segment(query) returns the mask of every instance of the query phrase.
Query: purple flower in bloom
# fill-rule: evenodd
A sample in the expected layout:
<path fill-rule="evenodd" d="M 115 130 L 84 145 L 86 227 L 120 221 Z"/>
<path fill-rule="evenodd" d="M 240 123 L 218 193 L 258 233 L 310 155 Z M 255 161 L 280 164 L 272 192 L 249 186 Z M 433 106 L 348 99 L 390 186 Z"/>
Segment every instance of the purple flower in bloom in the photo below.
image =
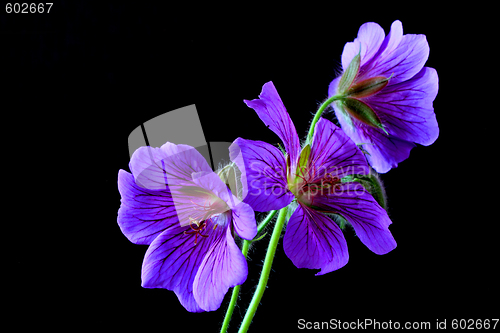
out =
<path fill-rule="evenodd" d="M 415 144 L 430 145 L 437 139 L 439 131 L 433 107 L 433 103 L 438 91 L 438 77 L 435 69 L 424 66 L 429 54 L 429 48 L 425 35 L 403 34 L 401 21 L 394 21 L 389 34 L 386 37 L 382 28 L 377 23 L 366 23 L 361 26 L 356 39 L 345 45 L 342 56 L 343 75 L 332 81 L 329 87 L 329 96 L 344 96 L 333 104 L 336 116 L 344 132 L 357 144 L 367 144 L 363 146 L 369 154 L 366 158 L 378 173 L 385 173 L 407 158 Z"/>
<path fill-rule="evenodd" d="M 275 147 L 265 142 L 247 140 L 240 138 L 234 141 L 230 148 L 230 156 L 242 172 L 242 180 L 244 201 L 250 204 L 256 211 L 266 211 L 280 209 L 288 205 L 295 199 L 298 205 L 289 219 L 284 238 L 284 249 L 286 254 L 298 268 L 322 269 L 317 275 L 328 273 L 345 265 L 348 260 L 347 245 L 341 229 L 326 213 L 339 215 L 349 222 L 362 242 L 372 251 L 378 254 L 385 254 L 396 247 L 396 243 L 388 228 L 391 222 L 386 212 L 358 182 L 343 182 L 342 178 L 354 174 L 367 174 L 369 169 L 363 154 L 342 130 L 329 121 L 322 118 L 317 122 L 311 143 L 301 149 L 298 134 L 272 82 L 264 84 L 260 98 L 245 103 L 255 110 L 262 121 L 279 136 L 283 143 L 285 154 Z"/>
<path fill-rule="evenodd" d="M 238 200 L 208 164 L 198 151 L 189 146 L 166 143 L 160 148 L 142 147 L 134 152 L 129 165 L 132 174 L 123 170 L 119 171 L 118 186 L 121 197 L 121 204 L 118 214 L 118 223 L 125 236 L 133 243 L 149 245 L 142 267 L 142 286 L 146 288 L 164 288 L 174 291 L 185 308 L 190 312 L 213 311 L 219 307 L 228 288 L 244 283 L 247 275 L 247 264 L 245 258 L 233 239 L 234 233 L 245 239 L 253 239 L 257 232 L 254 212 L 249 205 Z"/>

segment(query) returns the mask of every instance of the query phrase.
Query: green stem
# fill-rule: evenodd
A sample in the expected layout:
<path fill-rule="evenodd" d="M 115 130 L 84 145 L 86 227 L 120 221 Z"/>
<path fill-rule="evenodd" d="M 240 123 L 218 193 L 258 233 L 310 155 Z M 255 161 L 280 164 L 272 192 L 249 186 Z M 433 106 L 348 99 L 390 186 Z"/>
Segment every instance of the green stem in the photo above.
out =
<path fill-rule="evenodd" d="M 318 122 L 324 110 L 333 102 L 342 98 L 342 96 L 338 95 L 334 95 L 325 101 L 320 107 L 316 113 L 311 123 L 307 138 L 307 142 L 310 143 L 312 140 L 313 135 L 316 123 Z"/>
<path fill-rule="evenodd" d="M 238 285 L 233 288 L 231 299 L 227 310 L 222 327 L 220 332 L 222 333 L 226 333 L 228 327 L 238 298 L 239 292 L 241 285 Z M 251 242 L 247 240 L 243 240 L 243 245 L 241 250 L 246 259 Z"/>
<path fill-rule="evenodd" d="M 224 320 L 223 324 L 221 328 L 221 333 L 226 333 L 230 321 L 238 298 L 239 292 L 241 285 L 238 285 L 233 288 L 231 299 Z M 265 219 L 258 225 L 257 229 L 257 233 L 256 238 L 261 232 L 273 218 L 276 214 L 278 210 L 274 210 L 269 212 Z M 247 258 L 247 254 L 252 241 L 247 240 L 243 240 L 243 245 L 241 250 L 243 255 Z"/>
<path fill-rule="evenodd" d="M 280 210 L 268 248 L 260 278 L 255 292 L 251 302 L 248 308 L 239 330 L 239 333 L 243 333 L 247 331 L 254 316 L 257 308 L 264 293 L 266 287 L 274 257 L 276 250 L 277 245 L 279 241 L 284 224 L 287 211 L 287 207 L 285 207 Z"/>
<path fill-rule="evenodd" d="M 263 221 L 258 225 L 257 230 L 257 237 L 267 225 L 272 219 L 278 211 L 276 210 L 272 210 L 274 211 L 270 211 L 269 213 Z"/>

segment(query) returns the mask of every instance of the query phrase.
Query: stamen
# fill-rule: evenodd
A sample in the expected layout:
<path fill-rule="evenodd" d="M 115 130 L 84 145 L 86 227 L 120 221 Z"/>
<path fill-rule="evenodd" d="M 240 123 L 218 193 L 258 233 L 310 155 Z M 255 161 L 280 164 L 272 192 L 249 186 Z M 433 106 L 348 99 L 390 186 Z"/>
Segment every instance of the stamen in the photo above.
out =
<path fill-rule="evenodd" d="M 196 245 L 198 241 L 198 236 L 200 236 L 204 238 L 206 238 L 210 235 L 205 234 L 201 234 L 201 232 L 205 229 L 207 225 L 206 221 L 211 221 L 211 218 L 208 219 L 203 221 L 199 221 L 191 217 L 189 217 L 190 222 L 189 227 L 190 225 L 191 230 L 188 230 L 184 231 L 185 236 L 186 235 L 195 235 L 195 239 L 194 244 Z"/>

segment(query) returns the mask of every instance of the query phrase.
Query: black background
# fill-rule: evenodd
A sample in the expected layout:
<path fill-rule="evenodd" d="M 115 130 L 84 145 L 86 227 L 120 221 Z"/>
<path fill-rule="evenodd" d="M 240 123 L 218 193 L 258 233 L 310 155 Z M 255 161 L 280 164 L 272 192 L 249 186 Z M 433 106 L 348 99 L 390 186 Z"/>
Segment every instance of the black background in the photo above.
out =
<path fill-rule="evenodd" d="M 15 213 L 9 224 L 15 228 L 5 236 L 8 243 L 7 292 L 13 296 L 10 308 L 18 326 L 64 327 L 70 330 L 82 327 L 169 332 L 219 331 L 230 296 L 230 290 L 218 312 L 188 314 L 171 291 L 142 289 L 140 278 L 142 260 L 148 246 L 132 245 L 121 233 L 115 219 L 121 202 L 116 183 L 119 168 L 128 170 L 129 155 L 127 141 L 129 133 L 141 123 L 176 108 L 196 103 L 207 141 L 232 141 L 238 137 L 277 143 L 279 138 L 265 127 L 242 99 L 256 99 L 264 82 L 273 81 L 301 137 L 305 135 L 312 115 L 327 96 L 328 85 L 341 68 L 340 59 L 344 44 L 355 39 L 359 26 L 368 21 L 378 22 L 388 34 L 392 21 L 402 20 L 404 33 L 425 34 L 431 48 L 427 66 L 437 69 L 441 86 L 434 104 L 441 134 L 433 146 L 413 148 L 410 158 L 382 177 L 387 191 L 392 232 L 399 247 L 382 257 L 372 253 L 349 231 L 345 232 L 350 255 L 349 264 L 337 271 L 316 278 L 313 270 L 297 269 L 285 255 L 280 241 L 268 285 L 250 331 L 279 329 L 287 332 L 297 330 L 297 320 L 316 321 L 370 319 L 381 321 L 435 321 L 456 318 L 498 318 L 498 250 L 495 230 L 498 218 L 487 213 L 496 198 L 492 173 L 494 160 L 486 144 L 472 144 L 482 110 L 477 99 L 468 99 L 478 78 L 467 70 L 475 71 L 483 63 L 471 61 L 474 25 L 463 12 L 446 13 L 445 9 L 363 7 L 347 3 L 321 6 L 288 4 L 284 9 L 253 3 L 230 7 L 214 4 L 201 8 L 194 4 L 184 8 L 169 4 L 110 2 L 56 1 L 50 14 L 6 14 L 1 6 L 1 70 L 4 123 L 6 181 L 15 185 L 6 210 Z M 243 286 L 229 331 L 236 332 L 257 283 L 268 239 L 259 242 L 251 249 L 247 282 Z M 6 130 L 17 128 L 17 135 Z"/>

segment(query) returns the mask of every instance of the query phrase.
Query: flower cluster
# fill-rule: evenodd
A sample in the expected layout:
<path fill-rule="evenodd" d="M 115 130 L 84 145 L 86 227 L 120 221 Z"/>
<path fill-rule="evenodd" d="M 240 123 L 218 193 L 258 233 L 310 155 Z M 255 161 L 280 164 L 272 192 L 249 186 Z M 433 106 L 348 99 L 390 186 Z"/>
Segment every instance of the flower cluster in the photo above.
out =
<path fill-rule="evenodd" d="M 141 147 L 132 155 L 129 166 L 131 173 L 120 170 L 118 176 L 118 188 L 121 195 L 118 223 L 124 235 L 133 243 L 149 245 L 142 267 L 142 286 L 146 288 L 164 288 L 174 291 L 185 308 L 190 312 L 211 311 L 219 308 L 228 289 L 245 283 L 248 269 L 245 255 L 236 243 L 240 237 L 247 244 L 261 238 L 261 227 L 257 225 L 254 212 L 271 212 L 266 223 L 280 210 L 275 232 L 279 235 L 284 224 L 286 228 L 283 240 L 284 252 L 297 268 L 319 269 L 316 275 L 326 274 L 347 265 L 349 256 L 343 230 L 349 224 L 361 242 L 376 254 L 386 254 L 397 246 L 389 228 L 391 221 L 385 209 L 383 190 L 375 171 L 385 173 L 407 158 L 415 143 L 430 145 L 436 140 L 439 132 L 432 104 L 438 90 L 438 78 L 435 70 L 424 66 L 430 50 L 424 35 L 403 35 L 401 22 L 395 20 L 387 37 L 379 25 L 372 23 L 362 25 L 355 40 L 345 45 L 342 57 L 343 73 L 331 82 L 328 91 L 328 98 L 319 109 L 311 123 L 309 134 L 302 144 L 291 118 L 272 81 L 264 84 L 258 99 L 244 101 L 281 140 L 279 148 L 265 142 L 237 138 L 228 149 L 232 164 L 215 173 L 197 150 L 189 146 L 167 142 L 161 148 Z M 328 106 L 332 106 L 340 127 L 321 116 Z M 233 193 L 227 179 L 228 170 L 237 175 L 238 193 Z"/>

